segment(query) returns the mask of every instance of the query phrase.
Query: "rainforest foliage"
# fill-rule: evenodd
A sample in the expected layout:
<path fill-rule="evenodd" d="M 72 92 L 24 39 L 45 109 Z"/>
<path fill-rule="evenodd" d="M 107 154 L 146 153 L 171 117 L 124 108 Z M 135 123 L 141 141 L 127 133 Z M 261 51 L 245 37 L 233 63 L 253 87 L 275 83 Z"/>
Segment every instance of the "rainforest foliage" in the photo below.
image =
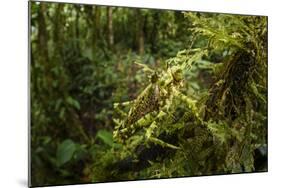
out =
<path fill-rule="evenodd" d="M 31 59 L 30 64 L 31 94 L 31 185 L 50 185 L 161 178 L 220 174 L 267 171 L 267 18 L 262 16 L 252 16 L 211 13 L 202 13 L 146 9 L 84 5 L 32 2 L 30 7 Z"/>

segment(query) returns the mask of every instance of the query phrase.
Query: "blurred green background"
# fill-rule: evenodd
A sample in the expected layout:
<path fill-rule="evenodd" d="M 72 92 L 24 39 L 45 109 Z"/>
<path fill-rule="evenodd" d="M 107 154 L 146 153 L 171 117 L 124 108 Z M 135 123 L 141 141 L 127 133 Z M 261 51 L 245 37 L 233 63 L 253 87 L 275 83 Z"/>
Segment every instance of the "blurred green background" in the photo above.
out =
<path fill-rule="evenodd" d="M 135 99 L 143 88 L 149 83 L 148 77 L 134 62 L 145 64 L 154 69 L 165 69 L 165 61 L 170 58 L 175 57 L 180 50 L 194 48 L 202 48 L 208 45 L 210 39 L 205 36 L 195 35 L 196 30 L 192 30 L 194 22 L 179 11 L 143 9 L 55 3 L 30 2 L 31 58 L 31 177 L 32 185 L 51 185 L 96 182 L 103 180 L 96 179 L 92 169 L 107 160 L 102 158 L 106 152 L 113 148 L 117 148 L 121 146 L 114 142 L 112 134 L 114 127 L 113 119 L 114 115 L 113 103 L 129 101 Z M 199 99 L 215 80 L 208 67 L 202 62 L 194 69 L 184 76 L 190 81 L 185 83 L 185 93 L 193 95 L 193 99 Z M 215 64 L 220 63 L 227 53 L 227 49 L 213 48 L 204 60 Z M 211 17 L 216 15 L 206 13 L 205 16 Z"/>

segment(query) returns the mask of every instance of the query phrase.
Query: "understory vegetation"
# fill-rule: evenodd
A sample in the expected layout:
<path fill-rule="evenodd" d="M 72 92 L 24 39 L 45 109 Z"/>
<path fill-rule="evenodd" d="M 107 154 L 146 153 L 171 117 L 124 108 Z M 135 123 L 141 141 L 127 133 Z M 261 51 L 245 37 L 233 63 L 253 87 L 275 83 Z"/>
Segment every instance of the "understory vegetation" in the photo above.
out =
<path fill-rule="evenodd" d="M 32 2 L 30 9 L 31 54 L 30 58 L 31 86 L 31 186 L 55 185 L 98 182 L 208 175 L 267 171 L 267 18 L 262 16 L 233 15 L 214 13 L 203 13 L 101 6 Z"/>

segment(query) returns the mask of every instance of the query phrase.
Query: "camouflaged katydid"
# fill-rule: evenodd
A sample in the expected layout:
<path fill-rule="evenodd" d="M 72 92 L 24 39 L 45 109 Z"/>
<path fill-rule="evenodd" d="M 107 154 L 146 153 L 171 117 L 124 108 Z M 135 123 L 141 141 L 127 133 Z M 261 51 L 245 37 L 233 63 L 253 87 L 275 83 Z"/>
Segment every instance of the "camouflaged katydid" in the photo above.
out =
<path fill-rule="evenodd" d="M 182 98 L 186 98 L 177 89 L 182 86 L 184 76 L 183 75 L 183 70 L 190 67 L 193 62 L 201 58 L 205 52 L 201 52 L 195 51 L 195 53 L 188 57 L 188 52 L 183 51 L 177 55 L 180 56 L 184 56 L 186 59 L 182 62 L 178 62 L 177 58 L 167 62 L 167 69 L 160 73 L 151 69 L 147 65 L 136 63 L 141 66 L 142 66 L 144 70 L 151 73 L 150 83 L 133 102 L 127 103 L 131 106 L 129 111 L 126 117 L 119 124 L 116 128 L 117 128 L 114 133 L 114 137 L 121 141 L 127 138 L 135 132 L 138 128 L 152 125 L 152 124 L 157 117 L 160 112 L 159 109 L 168 109 L 170 104 L 166 104 L 169 98 L 174 96 L 178 96 Z M 161 113 L 167 113 L 162 110 Z M 152 128 L 150 129 L 147 130 L 152 130 Z"/>
<path fill-rule="evenodd" d="M 175 66 L 170 68 L 166 71 L 161 73 L 157 73 L 157 72 L 150 69 L 149 71 L 152 72 L 151 78 L 150 79 L 150 83 L 141 93 L 135 100 L 129 103 L 131 106 L 127 116 L 124 121 L 122 121 L 120 126 L 119 126 L 117 131 L 115 131 L 115 137 L 121 136 L 122 138 L 121 140 L 127 137 L 136 130 L 137 127 L 143 126 L 143 124 L 147 124 L 144 121 L 149 122 L 149 118 L 158 114 L 159 108 L 164 106 L 172 91 L 172 87 L 176 86 L 181 85 L 183 77 L 182 70 L 180 66 Z M 143 67 L 148 70 L 148 66 L 140 64 L 139 65 L 143 66 Z"/>

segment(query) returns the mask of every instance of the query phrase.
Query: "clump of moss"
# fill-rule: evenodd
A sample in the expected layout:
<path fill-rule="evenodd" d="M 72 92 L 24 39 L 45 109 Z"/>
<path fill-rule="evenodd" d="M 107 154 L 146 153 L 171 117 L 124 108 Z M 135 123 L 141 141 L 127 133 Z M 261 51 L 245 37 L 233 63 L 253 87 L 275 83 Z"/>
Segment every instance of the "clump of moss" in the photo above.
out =
<path fill-rule="evenodd" d="M 267 18 L 256 16 L 211 15 L 205 14 L 185 13 L 185 17 L 194 24 L 191 30 L 196 38 L 193 45 L 189 48 L 179 52 L 177 56 L 166 61 L 166 69 L 160 70 L 152 70 L 143 64 L 143 68 L 151 73 L 151 82 L 139 95 L 134 101 L 115 104 L 116 115 L 114 137 L 115 141 L 123 145 L 115 154 L 114 161 L 103 166 L 112 167 L 115 172 L 114 180 L 173 177 L 261 171 L 267 171 L 267 159 L 263 160 L 264 165 L 256 165 L 256 152 L 267 147 L 267 33 Z M 208 65 L 213 82 L 209 88 L 201 88 L 196 96 L 192 95 L 188 86 L 190 75 L 194 69 L 199 73 Z M 212 61 L 214 54 L 219 55 L 220 62 Z M 201 38 L 208 39 L 206 44 L 199 43 Z"/>

